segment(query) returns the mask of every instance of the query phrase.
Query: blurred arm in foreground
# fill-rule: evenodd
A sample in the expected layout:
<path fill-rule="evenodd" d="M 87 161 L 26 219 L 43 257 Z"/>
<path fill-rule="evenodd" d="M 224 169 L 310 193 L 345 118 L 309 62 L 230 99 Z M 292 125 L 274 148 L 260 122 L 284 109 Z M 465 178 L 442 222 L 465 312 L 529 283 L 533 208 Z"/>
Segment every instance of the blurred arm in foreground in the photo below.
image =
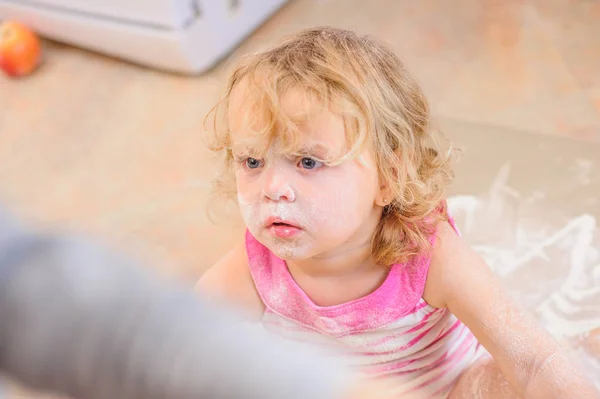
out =
<path fill-rule="evenodd" d="M 239 399 L 243 398 L 278 399 L 351 399 L 363 397 L 360 393 L 342 395 L 342 388 L 348 386 L 348 374 L 334 364 L 276 340 L 260 330 L 239 322 L 234 313 L 206 304 L 192 291 L 170 284 L 125 259 L 87 241 L 67 236 L 42 236 L 22 228 L 4 214 L 0 214 L 0 371 L 31 388 L 62 393 L 75 398 L 98 399 L 150 399 L 159 398 L 182 399 Z M 361 384 L 365 397 L 378 397 Z"/>

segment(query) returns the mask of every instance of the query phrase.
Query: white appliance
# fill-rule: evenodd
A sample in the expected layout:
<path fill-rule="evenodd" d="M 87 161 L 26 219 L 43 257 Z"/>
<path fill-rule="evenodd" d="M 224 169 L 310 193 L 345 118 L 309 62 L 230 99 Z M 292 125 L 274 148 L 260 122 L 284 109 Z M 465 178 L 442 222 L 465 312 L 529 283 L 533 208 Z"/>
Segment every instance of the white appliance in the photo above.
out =
<path fill-rule="evenodd" d="M 0 0 L 0 19 L 13 19 L 23 22 L 41 35 L 54 40 L 109 55 L 152 68 L 186 74 L 199 74 L 212 67 L 230 52 L 277 10 L 290 0 Z"/>

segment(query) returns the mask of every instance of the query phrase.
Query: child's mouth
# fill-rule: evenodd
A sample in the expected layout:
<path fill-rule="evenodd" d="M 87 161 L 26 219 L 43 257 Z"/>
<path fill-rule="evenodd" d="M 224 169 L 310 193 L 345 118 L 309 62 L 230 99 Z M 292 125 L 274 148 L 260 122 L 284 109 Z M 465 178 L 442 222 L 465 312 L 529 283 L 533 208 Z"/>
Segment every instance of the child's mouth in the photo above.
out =
<path fill-rule="evenodd" d="M 280 238 L 288 238 L 293 236 L 297 234 L 302 230 L 297 226 L 289 222 L 276 218 L 272 218 L 267 221 L 266 226 L 268 231 L 273 235 Z"/>
<path fill-rule="evenodd" d="M 273 223 L 268 230 L 273 235 L 280 238 L 289 238 L 296 235 L 296 234 L 300 233 L 301 229 L 297 227 L 285 224 Z"/>

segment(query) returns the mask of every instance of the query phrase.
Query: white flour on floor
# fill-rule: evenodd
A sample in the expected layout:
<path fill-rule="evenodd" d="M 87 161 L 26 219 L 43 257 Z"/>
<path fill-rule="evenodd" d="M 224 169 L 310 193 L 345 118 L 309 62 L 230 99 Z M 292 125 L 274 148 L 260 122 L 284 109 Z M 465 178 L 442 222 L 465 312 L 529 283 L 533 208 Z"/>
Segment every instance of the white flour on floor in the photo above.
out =
<path fill-rule="evenodd" d="M 573 352 L 583 363 L 600 387 L 600 359 L 594 358 L 580 347 L 578 340 L 589 331 L 600 326 L 600 235 L 598 231 L 598 220 L 591 214 L 559 215 L 556 210 L 544 205 L 545 193 L 536 192 L 527 199 L 506 184 L 510 167 L 504 166 L 493 183 L 488 194 L 482 197 L 470 196 L 454 196 L 448 199 L 449 210 L 456 219 L 463 236 L 486 260 L 494 270 L 506 283 L 513 296 L 533 313 L 552 335 L 570 347 Z M 583 173 L 578 179 L 586 178 Z"/>

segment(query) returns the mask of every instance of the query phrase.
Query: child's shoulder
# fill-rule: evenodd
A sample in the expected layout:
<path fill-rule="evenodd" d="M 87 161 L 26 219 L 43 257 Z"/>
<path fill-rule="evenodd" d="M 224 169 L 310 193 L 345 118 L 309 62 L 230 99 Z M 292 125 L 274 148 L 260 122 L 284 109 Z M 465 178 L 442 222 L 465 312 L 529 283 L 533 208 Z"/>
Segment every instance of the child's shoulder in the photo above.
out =
<path fill-rule="evenodd" d="M 224 301 L 234 306 L 240 307 L 253 319 L 259 319 L 262 315 L 264 311 L 264 306 L 257 292 L 249 269 L 245 242 L 243 238 L 236 245 L 205 272 L 196 284 L 196 290 L 202 294 L 210 298 Z"/>
<path fill-rule="evenodd" d="M 455 265 L 462 262 L 473 256 L 473 251 L 462 239 L 452 220 L 439 222 L 436 229 L 434 245 L 431 250 L 429 268 L 423 297 L 429 304 L 435 307 L 446 307 L 447 303 L 447 290 L 445 289 L 450 280 L 455 284 L 460 277 L 455 274 L 458 270 Z"/>

